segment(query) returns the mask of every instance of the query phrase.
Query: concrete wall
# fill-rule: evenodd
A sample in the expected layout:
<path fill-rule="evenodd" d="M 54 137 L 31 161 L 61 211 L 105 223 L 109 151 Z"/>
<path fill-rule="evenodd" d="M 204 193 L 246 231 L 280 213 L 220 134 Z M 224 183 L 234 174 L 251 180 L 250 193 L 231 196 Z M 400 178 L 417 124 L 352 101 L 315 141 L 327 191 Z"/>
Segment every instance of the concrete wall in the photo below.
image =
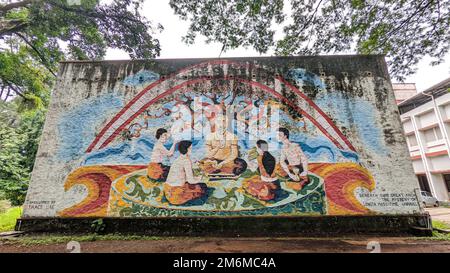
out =
<path fill-rule="evenodd" d="M 319 57 L 204 59 L 188 59 L 144 61 L 78 62 L 62 63 L 53 93 L 22 217 L 123 217 L 170 216 L 351 215 L 416 213 L 420 211 L 415 193 L 417 186 L 405 141 L 392 88 L 384 60 L 381 56 L 325 56 Z M 193 143 L 184 156 L 186 140 Z"/>

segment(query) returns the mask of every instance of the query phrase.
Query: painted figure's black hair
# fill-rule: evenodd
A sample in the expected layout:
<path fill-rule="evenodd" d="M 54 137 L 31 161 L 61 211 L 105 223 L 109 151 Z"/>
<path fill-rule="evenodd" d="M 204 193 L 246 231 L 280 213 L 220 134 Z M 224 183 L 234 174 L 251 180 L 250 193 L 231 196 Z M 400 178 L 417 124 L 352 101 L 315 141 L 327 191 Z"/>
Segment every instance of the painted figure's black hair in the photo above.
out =
<path fill-rule="evenodd" d="M 192 142 L 190 141 L 183 140 L 178 143 L 178 150 L 181 154 L 185 155 L 187 152 L 189 148 L 192 144 Z"/>
<path fill-rule="evenodd" d="M 280 132 L 282 132 L 289 140 L 289 130 L 285 128 L 280 127 L 278 130 Z"/>
<path fill-rule="evenodd" d="M 160 138 L 162 134 L 167 133 L 167 130 L 163 128 L 158 128 L 160 129 L 157 129 L 155 137 L 157 138 L 155 139 L 159 139 Z"/>

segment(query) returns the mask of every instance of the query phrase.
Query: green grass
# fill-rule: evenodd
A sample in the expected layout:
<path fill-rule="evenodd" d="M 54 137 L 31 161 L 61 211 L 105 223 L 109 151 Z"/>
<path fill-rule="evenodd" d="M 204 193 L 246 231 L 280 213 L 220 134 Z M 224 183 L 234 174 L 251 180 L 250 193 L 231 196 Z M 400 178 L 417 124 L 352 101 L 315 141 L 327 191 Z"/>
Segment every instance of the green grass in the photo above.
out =
<path fill-rule="evenodd" d="M 445 234 L 435 231 L 433 231 L 433 235 L 432 237 L 428 237 L 428 240 L 443 241 L 450 241 L 450 234 Z"/>
<path fill-rule="evenodd" d="M 441 221 L 433 220 L 432 223 L 433 227 L 436 228 L 446 230 L 450 230 L 450 225 L 446 223 Z"/>
<path fill-rule="evenodd" d="M 48 235 L 30 236 L 26 236 L 10 239 L 0 239 L 1 242 L 5 244 L 17 244 L 29 246 L 36 245 L 41 245 L 58 244 L 67 243 L 71 241 L 83 242 L 104 241 L 122 241 L 145 240 L 151 241 L 158 240 L 163 240 L 172 239 L 175 237 L 160 237 L 152 236 L 132 235 L 110 234 L 105 235 L 91 234 L 84 235 Z"/>
<path fill-rule="evenodd" d="M 450 241 L 450 233 L 442 233 L 435 230 L 434 230 L 431 237 L 426 237 L 422 239 L 428 240 L 441 241 Z M 436 227 L 439 228 L 441 227 Z"/>
<path fill-rule="evenodd" d="M 448 233 L 442 233 L 435 230 L 432 231 L 432 236 L 422 237 L 410 237 L 410 239 L 415 240 L 435 241 L 450 241 L 450 234 Z M 435 220 L 432 220 L 432 224 L 433 228 L 435 228 L 445 230 L 450 230 L 450 225 L 444 222 Z"/>
<path fill-rule="evenodd" d="M 436 241 L 450 241 L 450 234 L 447 234 L 436 231 L 433 231 L 432 233 L 432 237 L 416 237 L 415 239 L 433 240 Z M 432 222 L 433 228 L 436 228 L 446 230 L 450 230 L 450 225 L 449 225 L 446 223 L 441 221 L 433 220 Z"/>
<path fill-rule="evenodd" d="M 12 207 L 1 213 L 0 214 L 0 232 L 10 231 L 14 230 L 15 225 L 16 223 L 16 219 L 20 217 L 22 213 L 22 207 Z"/>

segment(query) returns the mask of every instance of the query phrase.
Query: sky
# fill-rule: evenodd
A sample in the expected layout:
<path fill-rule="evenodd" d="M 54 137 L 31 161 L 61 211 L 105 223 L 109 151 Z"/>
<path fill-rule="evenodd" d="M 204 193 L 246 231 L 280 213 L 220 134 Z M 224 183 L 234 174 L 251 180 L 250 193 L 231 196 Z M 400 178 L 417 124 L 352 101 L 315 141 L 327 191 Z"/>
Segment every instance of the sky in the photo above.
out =
<path fill-rule="evenodd" d="M 187 45 L 181 41 L 181 37 L 185 35 L 188 29 L 189 23 L 180 19 L 173 11 L 170 7 L 167 0 L 150 1 L 146 0 L 143 7 L 142 14 L 155 24 L 160 23 L 165 27 L 162 32 L 154 34 L 159 40 L 162 49 L 159 58 L 218 58 L 222 47 L 222 44 L 216 43 L 206 44 L 204 37 L 198 36 L 194 45 Z M 431 58 L 425 58 L 419 62 L 417 72 L 413 75 L 407 77 L 405 82 L 410 83 L 415 83 L 418 92 L 421 92 L 447 78 L 450 77 L 450 53 L 445 58 L 445 62 L 437 66 L 429 66 Z M 243 57 L 272 56 L 273 52 L 269 51 L 268 53 L 261 55 L 251 48 L 244 48 L 243 47 L 223 52 L 220 57 Z M 108 49 L 106 57 L 107 60 L 129 59 L 128 54 L 123 51 L 115 49 Z M 276 29 L 275 37 L 281 37 L 282 33 L 282 26 Z M 285 13 L 289 14 L 288 7 L 285 7 Z"/>

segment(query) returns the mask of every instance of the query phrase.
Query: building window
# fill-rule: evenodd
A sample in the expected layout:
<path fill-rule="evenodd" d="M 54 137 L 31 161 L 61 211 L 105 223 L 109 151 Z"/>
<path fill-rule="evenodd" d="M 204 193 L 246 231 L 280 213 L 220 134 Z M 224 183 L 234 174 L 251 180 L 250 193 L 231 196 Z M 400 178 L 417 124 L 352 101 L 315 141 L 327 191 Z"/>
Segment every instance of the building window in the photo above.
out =
<path fill-rule="evenodd" d="M 407 138 L 409 146 L 409 147 L 413 147 L 418 146 L 418 144 L 417 139 L 415 135 L 409 135 Z"/>
<path fill-rule="evenodd" d="M 423 132 L 425 139 L 427 143 L 442 139 L 442 134 L 439 127 L 436 127 L 426 130 Z"/>
<path fill-rule="evenodd" d="M 445 184 L 447 188 L 447 192 L 450 192 L 450 174 L 444 174 L 443 176 Z"/>
<path fill-rule="evenodd" d="M 419 183 L 419 184 L 421 191 L 431 192 L 427 179 L 426 175 L 417 175 L 417 176 Z"/>

